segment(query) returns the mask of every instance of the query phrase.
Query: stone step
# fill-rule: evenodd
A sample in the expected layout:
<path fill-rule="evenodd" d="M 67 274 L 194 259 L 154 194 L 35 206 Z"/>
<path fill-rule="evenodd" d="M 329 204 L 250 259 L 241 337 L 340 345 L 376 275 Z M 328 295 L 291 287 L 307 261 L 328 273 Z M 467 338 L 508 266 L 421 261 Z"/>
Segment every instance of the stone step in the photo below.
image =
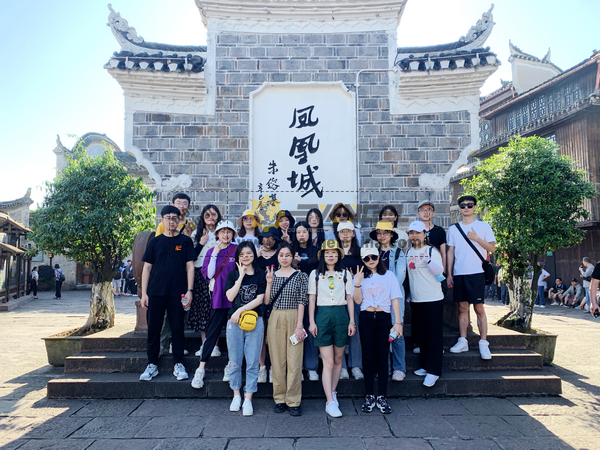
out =
<path fill-rule="evenodd" d="M 56 399 L 61 398 L 69 399 L 84 398 L 113 399 L 184 398 L 231 398 L 232 392 L 228 383 L 222 381 L 220 372 L 207 373 L 203 389 L 191 388 L 191 379 L 178 381 L 168 372 L 164 372 L 150 382 L 140 382 L 138 373 L 92 374 L 70 374 L 50 380 L 47 386 L 48 398 Z M 539 395 L 561 395 L 561 379 L 545 371 L 510 370 L 508 371 L 465 371 L 445 372 L 432 389 L 422 386 L 423 378 L 410 373 L 403 382 L 388 382 L 388 397 L 478 396 L 516 396 Z M 339 381 L 338 390 L 338 397 L 364 397 L 364 382 L 351 379 Z M 325 398 L 321 382 L 303 381 L 302 386 L 303 398 Z M 258 392 L 253 395 L 259 398 L 272 398 L 272 384 L 259 384 Z"/>
<path fill-rule="evenodd" d="M 453 354 L 445 351 L 443 361 L 443 371 L 487 370 L 507 370 L 511 369 L 524 370 L 540 370 L 543 366 L 542 355 L 526 350 L 492 350 L 493 359 L 485 361 L 481 359 L 478 351 L 472 350 L 468 352 Z M 81 353 L 67 358 L 65 362 L 65 373 L 100 373 L 127 372 L 142 373 L 147 364 L 146 352 L 105 352 L 103 353 Z M 207 364 L 206 371 L 222 371 L 228 361 L 226 354 L 224 351 L 222 356 L 217 358 L 211 358 Z M 173 370 L 173 356 L 165 353 L 159 360 L 159 371 L 164 373 Z M 406 356 L 407 370 L 412 371 L 420 368 L 419 355 L 409 352 Z M 187 371 L 191 373 L 198 367 L 199 358 L 192 355 L 184 357 L 184 365 Z"/>
<path fill-rule="evenodd" d="M 131 332 L 118 337 L 111 336 L 105 338 L 102 333 L 84 337 L 82 340 L 81 352 L 111 352 L 146 351 L 146 334 Z M 490 343 L 490 347 L 498 349 L 526 349 L 526 337 L 517 333 L 493 333 L 500 328 L 496 327 L 491 327 L 488 339 Z M 200 333 L 185 332 L 185 347 L 191 354 L 200 348 L 202 341 Z M 447 350 L 457 342 L 458 332 L 444 329 L 444 348 Z M 405 328 L 405 341 L 407 350 L 412 350 L 415 346 L 411 335 L 410 324 Z M 478 334 L 470 333 L 467 337 L 471 348 L 477 349 L 479 338 Z M 222 332 L 218 344 L 221 349 L 226 349 L 226 344 L 225 332 Z"/>

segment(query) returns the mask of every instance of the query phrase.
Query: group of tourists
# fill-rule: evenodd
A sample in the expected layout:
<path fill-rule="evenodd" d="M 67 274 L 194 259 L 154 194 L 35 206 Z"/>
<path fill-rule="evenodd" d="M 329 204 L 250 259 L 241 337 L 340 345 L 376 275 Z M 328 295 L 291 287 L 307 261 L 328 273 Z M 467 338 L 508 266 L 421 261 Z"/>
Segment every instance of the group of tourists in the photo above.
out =
<path fill-rule="evenodd" d="M 460 339 L 449 351 L 456 353 L 468 351 L 467 332 L 469 303 L 474 305 L 480 334 L 479 349 L 482 359 L 491 359 L 487 336 L 487 321 L 483 305 L 485 285 L 481 259 L 495 250 L 495 239 L 491 227 L 475 218 L 476 199 L 469 195 L 457 199 L 463 220 L 446 231 L 433 223 L 435 204 L 423 200 L 418 206 L 418 219 L 402 230 L 398 225 L 399 214 L 393 205 L 384 206 L 379 213 L 379 220 L 366 239 L 355 226 L 356 216 L 349 204 L 336 203 L 328 216 L 334 226 L 326 232 L 321 210 L 311 208 L 304 221 L 298 221 L 287 211 L 280 211 L 274 225 L 263 230 L 253 210 L 244 211 L 235 224 L 223 219 L 217 205 L 205 205 L 196 223 L 186 218 L 191 199 L 185 194 L 177 194 L 161 212 L 161 221 L 143 256 L 141 305 L 148 310 L 148 366 L 139 379 L 147 381 L 158 375 L 161 329 L 170 327 L 175 377 L 179 380 L 189 379 L 183 363 L 185 348 L 184 330 L 185 316 L 191 329 L 202 334 L 202 346 L 195 354 L 201 359 L 192 379 L 192 388 L 203 388 L 208 359 L 222 354 L 217 342 L 225 326 L 228 361 L 223 380 L 228 381 L 234 395 L 229 410 L 253 415 L 252 396 L 267 379 L 273 384 L 274 412 L 301 416 L 303 369 L 311 381 L 318 381 L 319 356 L 322 362 L 321 380 L 326 398 L 325 411 L 332 417 L 342 417 L 337 396 L 338 381 L 350 375 L 364 380 L 366 395 L 361 411 L 369 413 L 376 407 L 384 414 L 392 413 L 386 397 L 390 372 L 394 381 L 402 381 L 406 374 L 404 328 L 405 307 L 409 304 L 412 311 L 412 338 L 420 357 L 420 368 L 414 372 L 427 388 L 433 386 L 442 374 L 443 340 L 443 301 L 447 286 L 454 286 L 454 298 L 459 306 Z M 242 364 L 245 359 L 245 386 L 242 386 Z"/>

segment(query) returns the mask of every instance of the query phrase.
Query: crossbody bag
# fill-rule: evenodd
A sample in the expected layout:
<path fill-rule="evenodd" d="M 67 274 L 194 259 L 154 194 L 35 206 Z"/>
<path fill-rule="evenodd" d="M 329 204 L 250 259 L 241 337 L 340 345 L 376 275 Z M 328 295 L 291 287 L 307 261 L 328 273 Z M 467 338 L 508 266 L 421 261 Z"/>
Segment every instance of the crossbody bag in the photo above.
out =
<path fill-rule="evenodd" d="M 453 225 L 455 225 L 464 239 L 478 256 L 482 263 L 482 268 L 484 272 L 485 278 L 485 285 L 489 285 L 493 283 L 495 278 L 495 273 L 493 268 L 491 264 L 485 259 L 484 259 L 480 253 L 461 228 L 459 222 Z"/>

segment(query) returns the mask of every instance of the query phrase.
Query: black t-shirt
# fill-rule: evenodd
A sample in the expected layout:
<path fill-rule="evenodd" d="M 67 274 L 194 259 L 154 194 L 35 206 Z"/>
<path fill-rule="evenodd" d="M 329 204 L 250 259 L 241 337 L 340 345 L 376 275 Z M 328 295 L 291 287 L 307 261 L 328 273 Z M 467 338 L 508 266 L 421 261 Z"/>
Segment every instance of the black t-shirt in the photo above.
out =
<path fill-rule="evenodd" d="M 257 262 L 258 267 L 260 271 L 265 272 L 267 268 L 273 265 L 275 269 L 279 266 L 279 264 L 277 258 L 277 254 L 275 253 L 270 258 L 258 257 Z"/>
<path fill-rule="evenodd" d="M 382 261 L 384 266 L 386 270 L 389 270 L 389 259 L 391 251 L 391 249 L 385 251 L 379 250 L 380 256 L 381 261 Z"/>
<path fill-rule="evenodd" d="M 345 268 L 351 270 L 354 275 L 356 275 L 359 268 L 363 266 L 363 263 L 359 256 L 347 255 L 342 259 L 342 263 Z"/>
<path fill-rule="evenodd" d="M 592 273 L 591 277 L 594 279 L 600 280 L 600 264 L 596 264 L 596 265 L 593 272 Z"/>
<path fill-rule="evenodd" d="M 305 249 L 298 246 L 297 251 L 301 258 L 301 261 L 298 268 L 300 269 L 300 271 L 308 275 L 314 270 L 318 269 L 317 249 L 314 247 L 310 247 Z"/>
<path fill-rule="evenodd" d="M 152 264 L 152 268 L 148 283 L 148 296 L 179 296 L 186 293 L 188 288 L 187 285 L 186 262 L 196 260 L 193 242 L 187 235 L 179 234 L 174 237 L 167 237 L 164 233 L 149 241 L 145 252 L 142 261 Z"/>
<path fill-rule="evenodd" d="M 265 271 L 258 270 L 252 275 L 245 275 L 243 279 L 237 296 L 232 304 L 232 312 L 256 299 L 257 296 L 265 293 L 266 287 L 266 280 Z M 232 270 L 227 277 L 225 287 L 225 293 L 234 286 L 239 276 L 238 270 Z M 260 316 L 262 316 L 261 308 L 260 305 L 253 310 Z"/>
<path fill-rule="evenodd" d="M 426 240 L 428 240 L 429 244 L 436 248 L 439 251 L 441 251 L 441 245 L 446 243 L 446 232 L 442 226 L 434 225 L 432 229 L 426 232 Z"/>

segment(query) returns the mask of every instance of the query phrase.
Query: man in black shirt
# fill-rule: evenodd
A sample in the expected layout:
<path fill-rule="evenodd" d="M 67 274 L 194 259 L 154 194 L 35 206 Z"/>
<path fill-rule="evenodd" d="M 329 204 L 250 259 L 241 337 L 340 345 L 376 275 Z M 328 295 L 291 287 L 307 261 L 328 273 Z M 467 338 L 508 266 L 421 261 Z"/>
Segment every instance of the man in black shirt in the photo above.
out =
<path fill-rule="evenodd" d="M 442 254 L 442 263 L 445 273 L 446 271 L 446 233 L 443 227 L 433 224 L 433 218 L 435 215 L 435 206 L 431 201 L 426 200 L 419 203 L 417 208 L 419 220 L 425 224 L 426 230 L 426 243 L 436 248 Z"/>
<path fill-rule="evenodd" d="M 142 275 L 142 291 L 141 304 L 143 308 L 148 310 L 147 316 L 148 328 L 147 346 L 148 366 L 139 379 L 147 382 L 159 374 L 157 366 L 159 356 L 160 342 L 160 336 L 165 310 L 170 325 L 174 362 L 174 368 L 173 375 L 179 380 L 187 379 L 188 375 L 183 365 L 184 337 L 184 307 L 188 307 L 191 303 L 194 278 L 194 262 L 196 258 L 192 239 L 177 230 L 180 212 L 175 206 L 169 205 L 163 208 L 161 212 L 161 221 L 165 229 L 164 233 L 150 240 L 143 257 L 144 265 Z"/>
<path fill-rule="evenodd" d="M 562 278 L 557 277 L 555 281 L 555 285 L 553 287 L 549 289 L 548 296 L 551 301 L 552 299 L 552 305 L 560 305 L 560 302 L 558 298 L 557 299 L 558 294 L 562 294 L 567 290 L 567 286 L 563 283 Z"/>

